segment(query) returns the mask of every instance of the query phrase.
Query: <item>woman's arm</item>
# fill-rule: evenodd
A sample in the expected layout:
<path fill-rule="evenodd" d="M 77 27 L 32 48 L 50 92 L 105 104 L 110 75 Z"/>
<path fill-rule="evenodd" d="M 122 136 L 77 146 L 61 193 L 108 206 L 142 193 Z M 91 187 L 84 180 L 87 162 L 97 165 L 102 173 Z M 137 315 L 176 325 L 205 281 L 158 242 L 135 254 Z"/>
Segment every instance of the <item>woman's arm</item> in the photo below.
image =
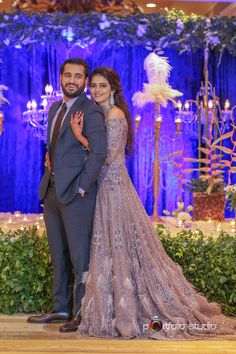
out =
<path fill-rule="evenodd" d="M 84 113 L 82 112 L 77 112 L 76 114 L 71 116 L 71 128 L 75 137 L 78 141 L 80 141 L 84 148 L 84 149 L 89 150 L 89 146 L 87 138 L 82 134 L 83 128 L 83 119 Z"/>

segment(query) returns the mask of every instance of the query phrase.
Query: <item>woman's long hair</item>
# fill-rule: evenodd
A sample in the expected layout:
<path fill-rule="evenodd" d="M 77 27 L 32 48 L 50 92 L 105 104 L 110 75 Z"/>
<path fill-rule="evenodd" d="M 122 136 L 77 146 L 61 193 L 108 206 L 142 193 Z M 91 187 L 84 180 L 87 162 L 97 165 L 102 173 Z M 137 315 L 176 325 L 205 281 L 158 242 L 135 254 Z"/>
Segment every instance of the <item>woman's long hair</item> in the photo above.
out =
<path fill-rule="evenodd" d="M 116 71 L 111 68 L 105 66 L 101 66 L 93 70 L 89 77 L 89 84 L 90 86 L 93 76 L 98 75 L 102 76 L 107 79 L 111 87 L 112 91 L 114 91 L 114 97 L 115 105 L 121 109 L 124 112 L 128 126 L 127 142 L 126 147 L 126 152 L 127 154 L 131 154 L 133 150 L 133 134 L 131 117 L 128 106 L 122 92 L 122 87 L 120 81 L 119 75 L 116 72 Z"/>

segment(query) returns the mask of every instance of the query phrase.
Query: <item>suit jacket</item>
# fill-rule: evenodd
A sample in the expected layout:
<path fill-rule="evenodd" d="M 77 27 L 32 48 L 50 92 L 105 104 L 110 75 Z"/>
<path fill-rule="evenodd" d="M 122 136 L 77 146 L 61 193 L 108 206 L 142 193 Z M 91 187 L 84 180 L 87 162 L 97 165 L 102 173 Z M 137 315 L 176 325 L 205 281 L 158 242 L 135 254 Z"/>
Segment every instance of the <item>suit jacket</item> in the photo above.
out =
<path fill-rule="evenodd" d="M 83 92 L 74 103 L 71 108 L 67 113 L 61 128 L 56 144 L 54 152 L 54 173 L 56 193 L 59 201 L 66 204 L 72 201 L 78 192 L 80 186 L 86 193 L 94 189 L 95 183 L 101 168 L 106 158 L 107 148 L 104 119 L 104 114 L 101 108 L 97 105 L 91 102 Z M 84 112 L 84 124 L 83 133 L 87 138 L 89 142 L 90 152 L 84 150 L 82 145 L 74 136 L 70 124 L 70 120 L 71 114 L 75 114 L 78 110 Z M 52 122 L 55 115 L 62 101 L 59 101 L 52 104 L 49 110 L 48 118 L 47 147 L 50 154 L 50 138 Z M 50 178 L 50 173 L 46 167 L 40 183 L 39 192 L 40 199 L 44 198 L 46 194 Z"/>

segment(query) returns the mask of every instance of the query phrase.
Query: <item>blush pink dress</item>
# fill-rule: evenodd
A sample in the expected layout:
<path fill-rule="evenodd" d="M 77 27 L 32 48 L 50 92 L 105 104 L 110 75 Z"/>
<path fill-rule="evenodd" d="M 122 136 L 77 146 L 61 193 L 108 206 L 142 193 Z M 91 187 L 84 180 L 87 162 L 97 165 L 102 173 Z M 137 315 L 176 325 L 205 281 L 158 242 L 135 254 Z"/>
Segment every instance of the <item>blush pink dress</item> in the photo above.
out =
<path fill-rule="evenodd" d="M 100 174 L 94 221 L 90 263 L 89 270 L 84 277 L 86 287 L 81 309 L 82 320 L 78 330 L 79 334 L 86 334 L 99 337 L 122 337 L 126 338 L 141 337 L 149 337 L 157 339 L 193 339 L 229 333 L 235 333 L 235 322 L 221 314 L 219 306 L 215 303 L 209 303 L 206 298 L 197 292 L 184 276 L 180 266 L 172 261 L 166 253 L 160 240 L 136 192 L 128 174 L 125 163 L 125 148 L 127 137 L 127 126 L 126 119 L 106 119 L 108 146 L 108 156 Z M 163 325 L 162 330 L 153 330 L 151 324 L 156 323 L 156 315 Z"/>

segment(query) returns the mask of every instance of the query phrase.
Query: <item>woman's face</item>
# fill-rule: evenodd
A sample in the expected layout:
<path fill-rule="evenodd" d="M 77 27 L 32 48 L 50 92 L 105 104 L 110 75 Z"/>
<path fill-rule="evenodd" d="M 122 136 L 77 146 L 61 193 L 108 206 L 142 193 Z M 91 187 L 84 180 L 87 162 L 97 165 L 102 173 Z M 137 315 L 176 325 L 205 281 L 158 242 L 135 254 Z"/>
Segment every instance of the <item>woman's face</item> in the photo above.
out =
<path fill-rule="evenodd" d="M 104 77 L 98 74 L 93 76 L 90 85 L 90 89 L 91 95 L 95 102 L 99 104 L 100 105 L 109 106 L 109 102 L 111 93 L 112 90 L 108 80 Z"/>

